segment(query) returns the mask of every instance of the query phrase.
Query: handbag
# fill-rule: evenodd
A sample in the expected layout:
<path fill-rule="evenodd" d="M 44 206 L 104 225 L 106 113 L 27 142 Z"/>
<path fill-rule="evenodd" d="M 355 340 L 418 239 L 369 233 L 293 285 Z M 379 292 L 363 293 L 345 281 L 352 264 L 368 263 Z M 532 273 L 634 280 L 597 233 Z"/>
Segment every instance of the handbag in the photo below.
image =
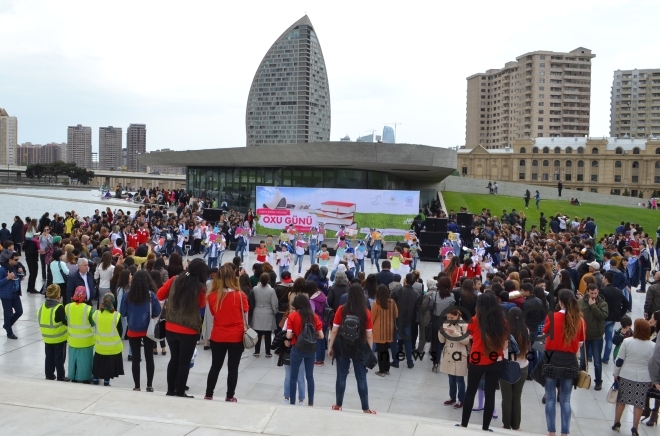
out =
<path fill-rule="evenodd" d="M 520 380 L 521 375 L 521 371 L 520 366 L 516 361 L 511 361 L 504 358 L 503 363 L 502 372 L 500 376 L 500 379 L 508 383 L 513 384 Z"/>
<path fill-rule="evenodd" d="M 607 394 L 606 399 L 607 402 L 612 404 L 616 404 L 618 396 L 618 382 L 617 384 L 616 380 L 610 388 Z"/>
<path fill-rule="evenodd" d="M 243 317 L 244 325 L 243 345 L 247 349 L 255 348 L 254 347 L 257 341 L 258 335 L 256 331 L 249 327 L 247 319 L 247 315 L 244 310 L 242 299 L 242 294 L 239 297 L 241 304 L 241 313 Z M 241 291 L 234 291 L 237 292 L 243 292 Z"/>
<path fill-rule="evenodd" d="M 647 396 L 649 399 L 653 399 L 658 400 L 660 399 L 660 390 L 659 390 L 654 386 L 656 385 L 652 385 L 648 390 L 647 392 Z"/>
<path fill-rule="evenodd" d="M 156 342 L 159 340 L 163 339 L 163 337 L 159 337 L 160 333 L 160 325 L 159 327 L 160 316 L 156 318 L 153 318 L 152 313 L 152 299 L 153 294 L 150 290 L 149 295 L 149 324 L 147 330 L 146 336 L 153 341 Z"/>
<path fill-rule="evenodd" d="M 360 362 L 368 369 L 373 369 L 377 365 L 378 361 L 372 349 L 367 345 L 369 344 L 364 344 L 362 351 L 358 356 L 357 359 Z"/>
<path fill-rule="evenodd" d="M 586 354 L 586 348 L 584 345 L 581 347 L 585 364 L 585 370 L 579 370 L 578 377 L 576 381 L 576 387 L 584 389 L 589 389 L 591 385 L 591 377 L 588 373 L 588 360 Z"/>

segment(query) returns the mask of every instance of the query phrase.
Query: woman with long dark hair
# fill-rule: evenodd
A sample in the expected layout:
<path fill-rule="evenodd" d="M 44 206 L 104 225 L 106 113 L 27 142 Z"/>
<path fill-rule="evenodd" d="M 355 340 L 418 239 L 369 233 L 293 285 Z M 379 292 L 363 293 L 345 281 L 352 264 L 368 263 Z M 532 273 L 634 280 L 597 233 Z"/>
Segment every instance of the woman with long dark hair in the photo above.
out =
<path fill-rule="evenodd" d="M 185 393 L 186 384 L 190 368 L 190 364 L 202 326 L 202 321 L 199 309 L 204 308 L 206 304 L 205 284 L 208 277 L 208 268 L 205 261 L 199 257 L 191 261 L 187 271 L 171 278 L 159 290 L 157 296 L 161 302 L 167 299 L 166 324 L 166 333 L 167 341 L 170 347 L 171 355 L 167 371 L 167 395 L 193 398 Z"/>
<path fill-rule="evenodd" d="M 306 290 L 295 296 L 291 305 L 292 312 L 288 315 L 287 322 L 286 345 L 291 347 L 290 360 L 291 373 L 290 376 L 290 404 L 295 405 L 297 381 L 301 363 L 304 364 L 308 391 L 308 405 L 313 407 L 314 401 L 314 383 L 313 372 L 314 368 L 315 352 L 308 352 L 300 351 L 297 342 L 304 328 L 307 324 L 311 324 L 316 332 L 317 339 L 323 339 L 322 323 L 318 316 L 314 313 L 307 295 Z"/>
<path fill-rule="evenodd" d="M 99 281 L 98 297 L 102 300 L 103 295 L 106 293 L 111 292 L 110 280 L 112 279 L 114 272 L 115 267 L 112 263 L 112 253 L 109 251 L 105 251 L 101 257 L 101 263 L 96 269 L 94 273 L 94 279 Z"/>
<path fill-rule="evenodd" d="M 110 281 L 110 288 L 112 293 L 118 297 L 118 284 L 121 273 L 125 270 L 125 266 L 122 264 L 116 264 L 114 270 L 113 275 Z M 128 291 L 127 287 L 125 290 Z"/>
<path fill-rule="evenodd" d="M 472 336 L 473 341 L 468 364 L 466 396 L 463 407 L 461 426 L 467 427 L 471 414 L 475 396 L 479 387 L 481 378 L 485 375 L 484 393 L 485 397 L 482 430 L 488 431 L 495 407 L 495 392 L 502 369 L 503 350 L 507 341 L 507 324 L 497 298 L 493 293 L 484 293 L 477 299 L 476 314 L 472 319 L 468 329 Z"/>
<path fill-rule="evenodd" d="M 146 336 L 151 317 L 156 317 L 160 315 L 161 307 L 155 295 L 152 291 L 154 284 L 147 272 L 143 270 L 138 270 L 133 278 L 129 292 L 125 294 L 120 307 L 120 313 L 128 322 L 128 330 L 126 334 L 134 357 L 132 361 L 132 372 L 136 391 L 140 391 L 140 375 L 141 347 L 144 343 L 144 350 L 147 374 L 147 392 L 153 392 L 152 384 L 154 372 L 153 350 L 156 343 Z"/>
<path fill-rule="evenodd" d="M 377 375 L 383 377 L 389 374 L 391 360 L 389 350 L 391 345 L 394 341 L 395 322 L 398 315 L 398 309 L 396 304 L 390 297 L 390 292 L 388 287 L 382 284 L 377 287 L 376 299 L 371 307 L 371 313 L 373 324 L 373 341 L 376 345 L 376 350 L 379 368 Z M 393 360 L 397 356 L 392 356 Z"/>
<path fill-rule="evenodd" d="M 169 259 L 169 263 L 167 269 L 168 276 L 169 278 L 177 276 L 184 271 L 182 256 L 175 252 L 170 255 Z"/>
<path fill-rule="evenodd" d="M 460 258 L 457 256 L 453 256 L 450 261 L 445 271 L 445 272 L 451 281 L 452 287 L 457 286 L 457 284 L 461 270 L 460 265 Z"/>
<path fill-rule="evenodd" d="M 545 409 L 547 429 L 550 435 L 554 435 L 556 431 L 555 421 L 556 415 L 556 402 L 557 394 L 556 387 L 560 388 L 559 402 L 561 413 L 561 433 L 567 435 L 570 431 L 571 407 L 570 400 L 575 380 L 578 376 L 579 367 L 576 355 L 580 347 L 585 340 L 586 326 L 573 291 L 569 289 L 561 289 L 558 294 L 560 310 L 551 314 L 553 319 L 548 318 L 543 329 L 543 334 L 548 334 L 545 344 L 544 362 L 539 362 L 543 367 L 543 374 L 545 378 L 545 394 L 546 398 Z"/>
<path fill-rule="evenodd" d="M 371 307 L 376 300 L 377 296 L 378 284 L 376 277 L 376 274 L 370 274 L 365 278 L 364 288 L 364 292 L 369 302 L 369 307 Z"/>
<path fill-rule="evenodd" d="M 457 306 L 461 307 L 471 315 L 468 318 L 466 313 L 463 313 L 463 319 L 468 320 L 476 315 L 477 297 L 474 291 L 474 281 L 471 279 L 465 279 L 462 284 L 460 289 L 458 292 L 454 291 L 454 296 Z"/>
<path fill-rule="evenodd" d="M 234 268 L 226 264 L 219 269 L 212 283 L 208 298 L 208 308 L 213 316 L 213 327 L 210 338 L 210 346 L 212 353 L 212 362 L 207 379 L 205 399 L 212 400 L 218 377 L 226 356 L 228 356 L 227 390 L 225 398 L 227 402 L 237 402 L 234 396 L 238 378 L 238 370 L 242 354 L 244 350 L 243 340 L 245 316 L 249 309 L 248 299 L 245 293 L 241 292 Z"/>
<path fill-rule="evenodd" d="M 315 361 L 315 366 L 323 366 L 325 361 L 326 349 L 326 338 L 328 325 L 323 318 L 326 306 L 328 308 L 327 297 L 317 286 L 316 282 L 310 280 L 307 284 L 307 294 L 310 300 L 313 309 L 315 313 L 322 321 L 324 338 L 317 340 L 317 345 Z"/>
<path fill-rule="evenodd" d="M 341 410 L 343 401 L 350 362 L 353 362 L 354 370 L 363 413 L 373 414 L 377 413 L 369 408 L 368 399 L 368 389 L 366 375 L 366 366 L 357 358 L 364 347 L 373 348 L 373 338 L 372 333 L 373 325 L 370 312 L 367 307 L 363 291 L 360 285 L 354 284 L 349 287 L 347 300 L 346 304 L 340 306 L 335 315 L 333 323 L 333 327 L 330 338 L 328 356 L 337 358 L 336 399 L 336 403 L 332 406 L 332 410 Z M 340 334 L 340 329 L 350 330 L 350 326 L 357 324 L 357 332 L 359 336 L 351 343 L 342 330 Z"/>
<path fill-rule="evenodd" d="M 164 284 L 169 278 L 169 277 L 166 266 L 164 257 L 158 257 L 155 261 L 154 263 L 153 270 L 159 272 L 161 276 L 161 280 Z"/>
<path fill-rule="evenodd" d="M 524 322 L 524 316 L 521 310 L 516 307 L 512 307 L 508 313 L 508 320 L 509 334 L 516 342 L 519 350 L 517 355 L 511 355 L 507 356 L 509 360 L 514 360 L 520 366 L 521 372 L 520 380 L 513 384 L 500 380 L 500 388 L 502 396 L 502 419 L 503 427 L 507 429 L 519 430 L 521 419 L 521 396 L 523 388 L 528 372 L 528 363 L 527 354 L 530 348 L 530 333 Z"/>

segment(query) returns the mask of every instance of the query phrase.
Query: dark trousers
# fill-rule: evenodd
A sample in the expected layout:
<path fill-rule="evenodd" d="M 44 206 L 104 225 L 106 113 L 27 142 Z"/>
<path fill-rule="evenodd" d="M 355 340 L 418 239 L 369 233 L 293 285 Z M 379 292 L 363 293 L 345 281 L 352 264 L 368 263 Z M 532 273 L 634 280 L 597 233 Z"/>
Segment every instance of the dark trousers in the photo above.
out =
<path fill-rule="evenodd" d="M 14 242 L 14 251 L 20 256 L 22 254 L 21 251 L 21 247 L 22 243 L 18 243 Z"/>
<path fill-rule="evenodd" d="M 255 349 L 254 353 L 259 355 L 261 348 L 262 337 L 264 337 L 265 347 L 265 354 L 271 354 L 271 347 L 272 331 L 261 331 L 257 330 L 258 339 L 255 345 Z"/>
<path fill-rule="evenodd" d="M 193 244 L 193 249 L 192 247 L 193 253 L 194 254 L 200 254 L 201 252 L 201 239 L 194 239 Z"/>
<path fill-rule="evenodd" d="M 64 365 L 67 342 L 65 341 L 55 344 L 45 344 L 45 378 L 52 380 L 56 378 L 62 381 L 65 377 L 65 372 Z M 57 372 L 57 378 L 55 375 Z"/>
<path fill-rule="evenodd" d="M 376 343 L 376 350 L 378 361 L 379 372 L 384 373 L 389 372 L 390 368 L 390 349 L 391 343 Z M 393 359 L 396 359 L 396 356 L 392 356 Z"/>
<path fill-rule="evenodd" d="M 512 384 L 500 381 L 500 387 L 502 398 L 501 410 L 502 422 L 505 429 L 510 429 L 517 430 L 520 428 L 521 418 L 521 396 L 528 372 L 529 366 L 521 369 L 521 377 L 516 383 Z"/>
<path fill-rule="evenodd" d="M 40 261 L 41 265 L 41 268 L 42 280 L 45 281 L 47 280 L 47 269 L 45 261 L 45 254 L 39 254 Z"/>
<path fill-rule="evenodd" d="M 471 414 L 475 396 L 479 387 L 480 381 L 483 375 L 485 375 L 485 388 L 484 386 L 485 401 L 483 413 L 483 421 L 482 430 L 488 430 L 491 422 L 495 404 L 495 393 L 502 370 L 502 361 L 497 361 L 488 365 L 475 365 L 468 363 L 467 383 L 466 394 L 463 406 L 461 426 L 467 427 Z"/>
<path fill-rule="evenodd" d="M 206 397 L 212 397 L 215 389 L 220 371 L 224 363 L 225 358 L 228 353 L 228 364 L 227 387 L 226 398 L 232 398 L 234 395 L 238 377 L 238 370 L 242 354 L 244 350 L 244 346 L 242 342 L 234 343 L 216 342 L 210 341 L 212 356 L 212 362 L 207 379 Z"/>
<path fill-rule="evenodd" d="M 1 300 L 3 308 L 4 318 L 4 322 L 3 327 L 6 331 L 8 336 L 13 334 L 12 327 L 15 323 L 23 314 L 23 310 L 21 300 L 18 292 L 12 292 L 12 298 L 2 298 Z"/>
<path fill-rule="evenodd" d="M 135 388 L 140 388 L 140 369 L 141 353 L 140 353 L 142 342 L 144 340 L 144 351 L 147 374 L 147 387 L 152 387 L 152 383 L 154 374 L 154 369 L 153 350 L 156 343 L 147 337 L 129 337 L 128 339 L 132 354 L 132 372 Z"/>
<path fill-rule="evenodd" d="M 39 268 L 39 257 L 38 253 L 33 253 L 27 254 L 25 255 L 26 259 L 27 267 L 29 274 L 27 292 L 33 292 L 37 291 L 35 287 Z"/>
<path fill-rule="evenodd" d="M 185 389 L 190 368 L 190 364 L 195 350 L 197 340 L 199 335 L 195 334 L 184 334 L 167 331 L 166 336 L 170 349 L 170 359 L 167 370 L 167 391 L 170 393 L 176 393 L 177 396 L 185 396 Z"/>

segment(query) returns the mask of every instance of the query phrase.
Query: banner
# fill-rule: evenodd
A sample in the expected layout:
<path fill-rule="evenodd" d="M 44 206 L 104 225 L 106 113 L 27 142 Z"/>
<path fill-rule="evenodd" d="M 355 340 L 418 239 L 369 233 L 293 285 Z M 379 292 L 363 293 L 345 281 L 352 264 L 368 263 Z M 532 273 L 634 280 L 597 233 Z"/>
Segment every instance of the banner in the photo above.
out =
<path fill-rule="evenodd" d="M 259 218 L 257 223 L 265 229 L 282 230 L 293 224 L 296 231 L 309 232 L 312 227 L 318 227 L 321 223 L 326 230 L 337 231 L 343 226 L 347 234 L 356 233 L 368 233 L 370 228 L 378 228 L 384 236 L 391 235 L 403 235 L 409 229 L 413 219 L 419 212 L 419 191 L 374 190 L 354 189 L 272 187 L 256 186 L 256 213 Z"/>

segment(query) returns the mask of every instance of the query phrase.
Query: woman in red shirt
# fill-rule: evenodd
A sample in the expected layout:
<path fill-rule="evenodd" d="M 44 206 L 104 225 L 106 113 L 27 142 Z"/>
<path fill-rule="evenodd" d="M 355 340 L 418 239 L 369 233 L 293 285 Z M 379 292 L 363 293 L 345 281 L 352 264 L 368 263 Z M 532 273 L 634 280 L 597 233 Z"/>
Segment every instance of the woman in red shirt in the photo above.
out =
<path fill-rule="evenodd" d="M 503 367 L 503 351 L 507 342 L 507 324 L 501 307 L 496 296 L 491 292 L 483 294 L 477 299 L 476 314 L 472 319 L 468 327 L 468 331 L 472 336 L 473 342 L 468 361 L 467 386 L 463 407 L 461 426 L 467 427 L 471 414 L 475 396 L 479 387 L 481 378 L 485 375 L 485 385 L 484 389 L 485 401 L 483 412 L 483 421 L 482 430 L 488 431 L 493 415 L 495 404 L 495 392 Z"/>
<path fill-rule="evenodd" d="M 315 359 L 315 346 L 313 352 L 302 352 L 296 347 L 297 341 L 303 330 L 306 323 L 311 323 L 314 327 L 316 331 L 316 335 L 319 340 L 324 338 L 321 321 L 312 309 L 308 296 L 304 293 L 296 296 L 291 305 L 293 311 L 289 315 L 287 319 L 287 331 L 286 336 L 288 340 L 284 344 L 291 346 L 290 359 L 290 404 L 295 405 L 297 381 L 301 363 L 305 364 L 305 374 L 308 386 L 308 405 L 313 407 L 314 399 L 314 383 L 313 374 Z"/>
<path fill-rule="evenodd" d="M 208 309 L 213 316 L 213 326 L 210 337 L 210 345 L 212 353 L 212 361 L 207 380 L 205 399 L 212 400 L 215 387 L 226 356 L 228 355 L 228 365 L 227 388 L 225 401 L 236 402 L 234 395 L 238 377 L 238 370 L 242 354 L 244 350 L 243 337 L 245 330 L 245 318 L 249 308 L 247 296 L 241 289 L 233 267 L 226 265 L 221 267 L 212 283 L 208 298 Z"/>
<path fill-rule="evenodd" d="M 585 338 L 586 325 L 583 319 L 574 292 L 568 289 L 561 289 L 558 294 L 560 308 L 559 312 L 550 313 L 543 328 L 543 333 L 548 335 L 545 342 L 544 361 L 538 363 L 543 366 L 543 374 L 545 378 L 545 392 L 546 398 L 545 409 L 547 429 L 550 436 L 555 436 L 556 400 L 556 387 L 560 388 L 559 402 L 561 413 L 561 433 L 567 435 L 570 430 L 571 409 L 570 400 L 574 384 L 579 372 L 579 367 L 576 355 Z"/>
<path fill-rule="evenodd" d="M 167 370 L 167 381 L 168 387 L 166 395 L 193 398 L 185 393 L 187 380 L 191 362 L 202 325 L 202 321 L 199 309 L 204 308 L 206 304 L 205 282 L 208 277 L 208 268 L 205 261 L 199 257 L 190 262 L 187 271 L 171 278 L 158 291 L 157 295 L 159 302 L 167 299 L 166 322 L 166 335 L 170 348 L 171 355 Z"/>

